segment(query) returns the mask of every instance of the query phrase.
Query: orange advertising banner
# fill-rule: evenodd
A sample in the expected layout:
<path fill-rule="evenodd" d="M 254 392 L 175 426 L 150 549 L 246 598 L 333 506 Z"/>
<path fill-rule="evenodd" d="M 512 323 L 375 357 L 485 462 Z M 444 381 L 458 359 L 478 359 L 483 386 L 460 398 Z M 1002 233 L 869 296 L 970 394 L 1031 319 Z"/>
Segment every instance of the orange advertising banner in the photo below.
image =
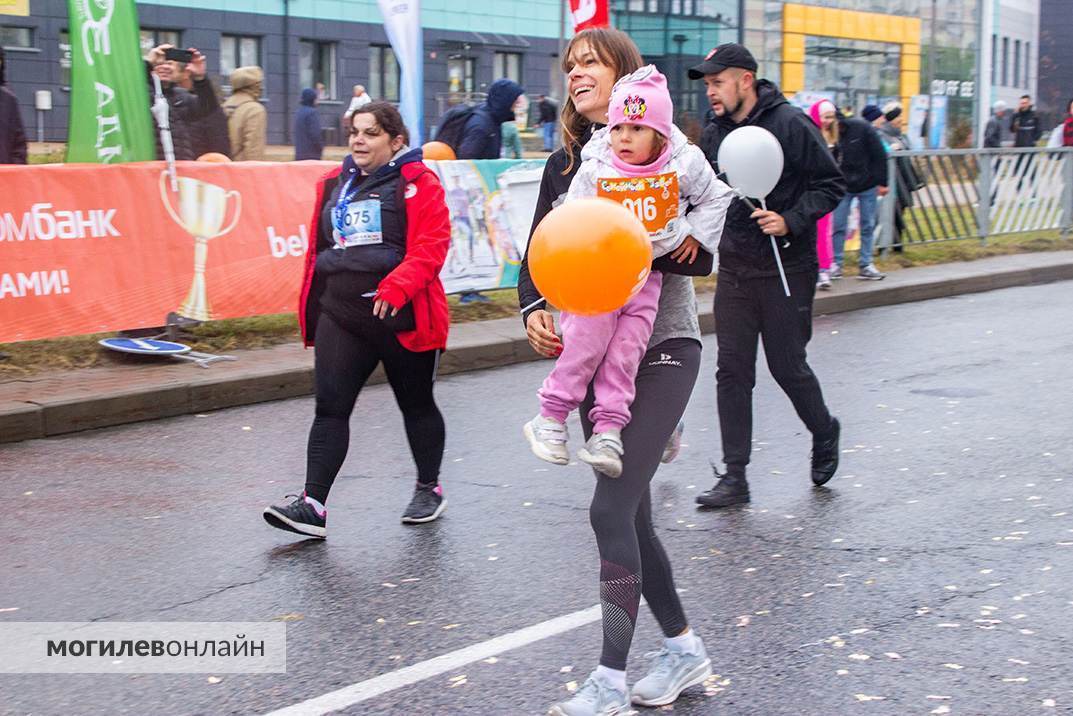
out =
<path fill-rule="evenodd" d="M 173 186 L 162 161 L 108 166 L 86 165 L 0 166 L 0 343 L 164 325 L 170 312 L 200 321 L 296 311 L 314 199 L 317 180 L 335 164 L 328 162 L 257 163 L 226 164 L 177 162 L 177 184 Z"/>

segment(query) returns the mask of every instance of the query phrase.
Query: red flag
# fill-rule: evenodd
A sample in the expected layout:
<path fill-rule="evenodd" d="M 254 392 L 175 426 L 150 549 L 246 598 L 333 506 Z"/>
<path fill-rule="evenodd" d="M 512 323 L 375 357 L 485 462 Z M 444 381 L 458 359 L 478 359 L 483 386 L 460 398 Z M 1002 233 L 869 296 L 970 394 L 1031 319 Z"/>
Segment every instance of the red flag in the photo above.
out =
<path fill-rule="evenodd" d="M 588 28 L 609 26 L 609 19 L 608 0 L 570 0 L 570 7 L 573 20 L 575 33 Z"/>

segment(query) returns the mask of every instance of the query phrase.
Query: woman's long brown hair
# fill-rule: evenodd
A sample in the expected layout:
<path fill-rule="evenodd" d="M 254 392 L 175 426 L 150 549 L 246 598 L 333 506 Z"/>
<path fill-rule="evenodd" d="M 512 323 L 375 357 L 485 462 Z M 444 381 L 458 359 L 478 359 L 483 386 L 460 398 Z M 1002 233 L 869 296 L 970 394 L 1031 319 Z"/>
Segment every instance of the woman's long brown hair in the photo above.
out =
<path fill-rule="evenodd" d="M 564 74 L 569 72 L 572 53 L 579 46 L 589 48 L 600 62 L 613 68 L 616 80 L 639 69 L 644 63 L 641 53 L 631 38 L 622 31 L 610 28 L 593 28 L 582 31 L 574 36 L 565 49 L 561 61 Z M 562 175 L 570 174 L 576 160 L 575 149 L 592 123 L 577 111 L 567 88 L 562 106 L 561 115 L 561 129 L 563 145 L 568 157 L 568 163 Z"/>

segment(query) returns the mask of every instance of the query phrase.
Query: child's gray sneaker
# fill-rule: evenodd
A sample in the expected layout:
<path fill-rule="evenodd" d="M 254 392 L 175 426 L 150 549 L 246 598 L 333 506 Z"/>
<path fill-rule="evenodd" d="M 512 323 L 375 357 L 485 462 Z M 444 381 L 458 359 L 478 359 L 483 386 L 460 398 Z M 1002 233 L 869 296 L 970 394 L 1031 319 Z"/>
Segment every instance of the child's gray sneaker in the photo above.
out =
<path fill-rule="evenodd" d="M 622 457 L 624 453 L 620 429 L 611 429 L 601 433 L 594 433 L 585 445 L 578 452 L 578 458 L 606 476 L 616 478 L 620 476 L 622 471 Z"/>

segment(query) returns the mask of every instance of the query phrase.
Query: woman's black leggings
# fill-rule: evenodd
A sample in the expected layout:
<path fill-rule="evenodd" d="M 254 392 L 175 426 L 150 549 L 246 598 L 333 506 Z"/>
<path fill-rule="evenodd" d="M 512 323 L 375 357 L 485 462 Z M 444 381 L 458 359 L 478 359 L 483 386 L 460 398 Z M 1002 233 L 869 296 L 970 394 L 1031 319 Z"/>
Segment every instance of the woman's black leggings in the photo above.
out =
<path fill-rule="evenodd" d="M 315 337 L 315 369 L 316 411 L 308 442 L 306 494 L 324 504 L 347 453 L 349 442 L 349 419 L 361 389 L 378 364 L 383 363 L 386 375 L 403 415 L 408 440 L 417 468 L 419 483 L 434 484 L 438 479 L 445 443 L 445 422 L 432 396 L 439 351 L 412 352 L 402 346 L 393 332 L 373 318 L 359 326 L 344 327 L 323 311 L 318 318 Z"/>
<path fill-rule="evenodd" d="M 642 593 L 666 637 L 677 636 L 688 626 L 676 591 L 669 561 L 653 529 L 650 483 L 660 463 L 664 447 L 684 412 L 699 372 L 701 347 L 695 339 L 682 338 L 668 340 L 648 350 L 640 366 L 636 381 L 636 397 L 631 408 L 632 419 L 621 434 L 625 450 L 622 476 L 613 479 L 596 472 L 597 483 L 590 509 L 590 521 L 595 533 L 601 559 L 600 586 L 604 635 L 600 664 L 611 669 L 625 670 Z M 593 404 L 592 388 L 579 410 L 587 439 L 593 427 L 586 417 Z"/>

